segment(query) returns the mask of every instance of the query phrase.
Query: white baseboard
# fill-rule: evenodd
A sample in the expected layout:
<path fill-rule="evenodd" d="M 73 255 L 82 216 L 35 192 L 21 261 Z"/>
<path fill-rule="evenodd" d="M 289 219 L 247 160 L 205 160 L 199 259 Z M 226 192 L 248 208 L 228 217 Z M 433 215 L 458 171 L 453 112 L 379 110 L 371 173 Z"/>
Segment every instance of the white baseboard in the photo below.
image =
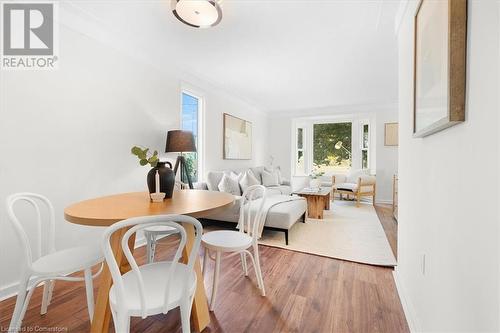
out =
<path fill-rule="evenodd" d="M 0 301 L 2 301 L 13 296 L 17 295 L 18 290 L 19 286 L 19 282 L 15 282 L 10 284 L 0 287 Z M 137 248 L 145 245 L 146 241 L 145 237 L 142 234 L 140 237 L 136 239 L 135 246 L 133 247 Z M 158 239 L 160 238 L 162 237 L 158 237 Z"/>
<path fill-rule="evenodd" d="M 0 301 L 2 301 L 13 296 L 17 294 L 18 288 L 19 283 L 17 282 L 13 283 L 5 286 L 2 286 L 0 289 Z"/>
<path fill-rule="evenodd" d="M 410 331 L 414 333 L 421 332 L 420 326 L 415 313 L 414 309 L 402 282 L 399 277 L 398 271 L 396 267 L 393 272 L 393 276 L 397 290 L 403 309 Z"/>

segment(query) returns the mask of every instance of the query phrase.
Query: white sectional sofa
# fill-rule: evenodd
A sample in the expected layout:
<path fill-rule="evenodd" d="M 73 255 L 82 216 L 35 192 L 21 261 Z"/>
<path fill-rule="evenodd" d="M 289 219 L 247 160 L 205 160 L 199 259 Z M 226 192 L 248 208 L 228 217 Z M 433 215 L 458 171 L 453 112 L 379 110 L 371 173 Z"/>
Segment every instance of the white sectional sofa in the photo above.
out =
<path fill-rule="evenodd" d="M 266 186 L 269 199 L 273 204 L 267 213 L 264 228 L 265 229 L 284 232 L 285 236 L 285 243 L 288 244 L 288 232 L 293 225 L 302 218 L 305 223 L 305 215 L 307 207 L 307 203 L 305 199 L 298 197 L 291 197 L 292 189 L 289 181 L 281 179 L 281 184 L 274 186 Z M 205 222 L 212 223 L 222 222 L 229 223 L 233 226 L 238 223 L 241 197 L 236 195 L 236 199 L 234 205 L 226 209 L 204 217 Z M 197 188 L 215 191 L 219 191 L 219 185 L 224 175 L 233 172 L 237 174 L 248 171 L 248 169 L 242 170 L 234 170 L 214 171 L 207 174 L 207 183 L 197 184 Z M 262 173 L 265 168 L 261 166 L 249 168 L 262 185 Z"/>
<path fill-rule="evenodd" d="M 262 166 L 257 167 L 253 167 L 246 169 L 234 170 L 212 171 L 207 174 L 207 181 L 205 185 L 208 190 L 215 191 L 219 191 L 218 185 L 222 178 L 224 174 L 228 173 L 233 172 L 237 174 L 251 170 L 261 185 L 262 183 L 262 174 L 264 170 L 268 170 Z M 277 194 L 290 195 L 292 191 L 290 181 L 282 179 L 281 183 L 277 186 L 267 186 L 268 194 L 269 195 Z"/>

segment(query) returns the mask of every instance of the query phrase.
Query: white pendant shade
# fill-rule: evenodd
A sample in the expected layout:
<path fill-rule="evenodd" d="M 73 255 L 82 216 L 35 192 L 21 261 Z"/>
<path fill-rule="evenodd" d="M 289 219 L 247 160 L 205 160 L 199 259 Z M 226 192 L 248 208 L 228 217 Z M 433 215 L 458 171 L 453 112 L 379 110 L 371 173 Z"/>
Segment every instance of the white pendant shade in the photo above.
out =
<path fill-rule="evenodd" d="M 217 1 L 213 0 L 171 0 L 171 3 L 173 14 L 182 22 L 193 27 L 200 28 L 205 28 L 217 25 L 222 18 L 222 11 L 220 6 Z"/>

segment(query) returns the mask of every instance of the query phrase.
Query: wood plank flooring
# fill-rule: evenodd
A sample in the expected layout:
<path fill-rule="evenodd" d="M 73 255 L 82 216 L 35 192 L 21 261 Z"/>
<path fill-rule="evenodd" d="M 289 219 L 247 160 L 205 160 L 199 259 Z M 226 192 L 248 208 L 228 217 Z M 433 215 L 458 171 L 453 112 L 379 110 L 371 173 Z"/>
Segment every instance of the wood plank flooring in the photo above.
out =
<path fill-rule="evenodd" d="M 248 278 L 244 277 L 238 256 L 222 261 L 218 299 L 215 310 L 211 315 L 211 324 L 203 333 L 222 332 L 234 333 L 243 332 L 299 332 L 304 333 L 343 332 L 410 332 L 393 282 L 392 269 L 360 264 L 264 246 L 260 246 L 262 267 L 267 296 L 261 297 L 256 286 L 256 280 L 252 269 Z M 39 316 L 42 288 L 38 288 L 31 301 L 23 323 L 28 331 L 75 332 L 89 332 L 89 324 L 83 283 L 71 283 L 58 281 L 55 287 L 53 300 L 46 315 Z M 134 318 L 131 323 L 131 332 L 180 332 L 180 322 L 178 309 L 165 314 L 144 319 Z M 396 224 L 391 216 L 390 207 L 385 205 L 376 207 L 394 253 L 396 249 Z M 0 302 L 0 331 L 6 331 L 15 303 L 15 297 Z M 172 247 L 167 240 L 160 240 L 157 250 L 158 258 L 168 258 Z M 209 263 L 205 280 L 208 296 L 211 291 L 213 263 Z M 136 249 L 136 256 L 141 263 L 145 258 L 145 248 Z"/>

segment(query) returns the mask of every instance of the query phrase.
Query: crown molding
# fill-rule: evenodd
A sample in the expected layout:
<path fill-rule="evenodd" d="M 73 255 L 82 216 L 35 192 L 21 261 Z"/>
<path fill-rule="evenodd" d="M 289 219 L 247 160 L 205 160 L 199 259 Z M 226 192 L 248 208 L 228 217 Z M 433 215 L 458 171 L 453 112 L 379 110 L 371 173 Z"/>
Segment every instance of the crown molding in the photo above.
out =
<path fill-rule="evenodd" d="M 398 106 L 397 100 L 392 102 L 382 103 L 355 104 L 345 105 L 333 105 L 329 106 L 305 108 L 290 110 L 286 110 L 268 111 L 269 117 L 273 118 L 288 117 L 306 117 L 326 115 L 332 115 L 355 114 L 363 113 L 384 112 L 391 112 L 389 111 L 397 112 Z"/>

